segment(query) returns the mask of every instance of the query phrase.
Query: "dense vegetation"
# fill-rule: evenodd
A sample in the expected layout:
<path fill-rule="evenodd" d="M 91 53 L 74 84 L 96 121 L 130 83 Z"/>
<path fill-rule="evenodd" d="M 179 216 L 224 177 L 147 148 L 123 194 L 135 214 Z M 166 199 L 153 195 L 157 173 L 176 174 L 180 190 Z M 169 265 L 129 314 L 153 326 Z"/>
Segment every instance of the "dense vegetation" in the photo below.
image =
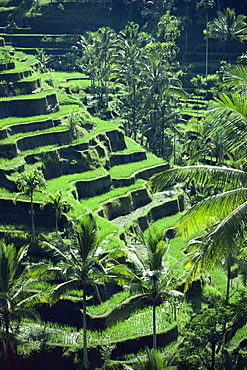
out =
<path fill-rule="evenodd" d="M 237 60 L 233 49 L 247 40 L 246 6 L 242 1 L 236 8 L 233 1 L 179 0 L 148 2 L 138 0 L 55 2 L 41 0 L 37 2 L 0 2 L 2 13 L 0 19 L 5 21 L 2 37 L 14 44 L 21 30 L 35 39 L 39 21 L 44 20 L 44 28 L 50 30 L 52 21 L 57 27 L 58 36 L 42 34 L 41 46 L 32 47 L 33 55 L 29 55 L 2 40 L 0 51 L 0 78 L 1 130 L 0 144 L 1 206 L 7 208 L 1 218 L 0 271 L 0 365 L 5 369 L 59 368 L 64 369 L 246 369 L 246 198 L 247 54 L 239 52 Z M 182 35 L 188 36 L 191 26 L 200 28 L 203 45 L 203 61 L 194 62 L 193 68 L 184 65 L 178 45 Z M 216 39 L 216 65 L 210 65 L 210 55 L 215 53 L 208 42 Z M 67 43 L 71 46 L 62 53 L 56 46 Z M 82 8 L 85 14 L 80 24 L 75 13 L 80 14 Z M 68 35 L 58 35 L 63 24 L 66 31 Z"/>

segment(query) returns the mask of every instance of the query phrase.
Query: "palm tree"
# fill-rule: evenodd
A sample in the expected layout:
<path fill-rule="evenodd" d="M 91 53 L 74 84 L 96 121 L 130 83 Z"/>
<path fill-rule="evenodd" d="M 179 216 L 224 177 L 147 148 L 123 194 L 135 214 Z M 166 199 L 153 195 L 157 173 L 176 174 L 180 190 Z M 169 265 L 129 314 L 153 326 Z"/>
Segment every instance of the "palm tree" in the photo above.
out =
<path fill-rule="evenodd" d="M 94 32 L 87 32 L 85 36 L 81 36 L 79 43 L 83 53 L 81 60 L 81 67 L 84 72 L 89 75 L 92 82 L 91 85 L 96 96 L 100 103 L 103 103 L 105 98 L 105 103 L 108 103 L 108 87 L 111 71 L 112 73 L 113 56 L 116 50 L 116 46 L 117 40 L 115 31 L 108 27 L 101 27 L 98 31 Z"/>
<path fill-rule="evenodd" d="M 39 191 L 46 186 L 46 184 L 42 171 L 35 169 L 28 172 L 24 172 L 19 175 L 16 181 L 18 191 L 19 189 L 20 191 L 21 192 L 17 194 L 14 201 L 16 201 L 16 200 L 20 194 L 27 194 L 30 198 L 30 205 L 31 209 L 30 211 L 31 215 L 32 235 L 32 240 L 35 244 L 36 240 L 35 228 L 34 215 L 34 208 L 33 199 L 35 191 Z"/>
<path fill-rule="evenodd" d="M 56 245 L 47 243 L 43 243 L 43 248 L 52 253 L 59 261 L 56 271 L 60 271 L 60 276 L 64 281 L 58 284 L 52 291 L 50 298 L 50 304 L 57 302 L 68 290 L 75 289 L 82 289 L 83 320 L 82 324 L 83 330 L 83 367 L 88 370 L 89 364 L 87 342 L 86 305 L 87 288 L 92 286 L 99 297 L 99 285 L 110 279 L 114 279 L 119 283 L 123 283 L 129 274 L 126 268 L 117 262 L 117 258 L 121 257 L 126 253 L 121 250 L 111 250 L 110 252 L 102 247 L 103 243 L 107 233 L 98 233 L 97 225 L 94 218 L 90 215 L 85 215 L 73 223 L 73 240 L 71 245 L 66 244 L 62 241 Z"/>
<path fill-rule="evenodd" d="M 175 182 L 195 183 L 200 186 L 210 185 L 223 190 L 217 194 L 211 195 L 195 205 L 191 208 L 182 216 L 177 225 L 177 231 L 187 237 L 192 235 L 196 232 L 201 232 L 204 228 L 207 232 L 193 245 L 195 248 L 190 247 L 189 251 L 191 252 L 193 269 L 192 268 L 189 283 L 205 268 L 212 268 L 222 260 L 226 256 L 236 253 L 236 242 L 238 245 L 244 240 L 247 218 L 246 214 L 247 206 L 247 172 L 240 170 L 226 167 L 208 166 L 189 166 L 174 168 L 166 171 L 151 178 L 151 182 L 154 189 L 169 185 Z"/>
<path fill-rule="evenodd" d="M 234 91 L 228 94 L 221 94 L 212 104 L 205 121 L 213 135 L 218 135 L 232 157 L 234 168 L 230 168 L 226 166 L 189 166 L 173 168 L 162 173 L 155 175 L 151 178 L 151 185 L 155 191 L 176 182 L 184 182 L 203 187 L 208 186 L 215 190 L 214 194 L 208 196 L 187 211 L 177 224 L 177 231 L 187 237 L 201 231 L 206 230 L 199 240 L 192 242 L 188 249 L 191 259 L 187 266 L 192 266 L 189 283 L 205 268 L 212 268 L 224 258 L 227 262 L 228 279 L 225 299 L 229 299 L 229 281 L 231 262 L 235 258 L 240 258 L 243 251 L 242 245 L 245 238 L 247 218 L 247 180 L 246 163 L 247 117 L 246 113 L 247 101 L 247 82 L 247 67 L 236 67 L 228 71 L 227 78 L 230 88 L 234 86 Z"/>
<path fill-rule="evenodd" d="M 205 9 L 205 23 L 207 27 L 208 21 L 208 10 L 214 6 L 215 5 L 215 1 L 213 0 L 200 0 L 196 7 L 199 8 L 201 7 Z M 209 47 L 208 42 L 208 38 L 206 38 L 206 42 L 205 59 L 205 76 L 207 82 L 208 72 L 208 51 Z"/>
<path fill-rule="evenodd" d="M 223 93 L 211 103 L 211 107 L 205 119 L 206 125 L 206 129 L 205 131 L 213 133 L 213 138 L 218 136 L 227 151 L 228 156 L 232 157 L 235 162 L 235 165 L 240 166 L 245 163 L 246 153 L 247 155 L 245 142 L 246 144 L 247 110 L 247 66 L 236 66 L 226 70 L 224 77 L 227 87 L 229 87 L 230 91 L 229 93 Z M 216 124 L 220 121 L 220 125 Z"/>
<path fill-rule="evenodd" d="M 230 61 L 230 53 L 232 41 L 238 41 L 242 42 L 243 40 L 247 39 L 247 25 L 245 21 L 246 16 L 242 14 L 236 15 L 235 11 L 234 9 L 226 8 L 225 12 L 217 11 L 218 17 L 212 21 L 207 24 L 207 27 L 204 32 L 206 38 L 211 38 L 220 39 L 223 45 L 226 43 L 228 46 L 228 58 Z"/>
<path fill-rule="evenodd" d="M 164 55 L 166 55 L 166 43 L 155 43 L 150 46 L 146 62 L 143 67 L 143 70 L 141 76 L 145 82 L 145 86 L 143 86 L 142 92 L 145 98 L 145 103 L 143 111 L 147 121 L 142 128 L 142 134 L 148 136 L 148 140 L 150 147 L 155 154 L 164 158 L 165 144 L 165 139 L 168 135 L 169 131 L 174 134 L 174 143 L 176 135 L 179 135 L 179 131 L 175 124 L 179 122 L 181 118 L 177 109 L 177 98 L 186 99 L 186 93 L 183 91 L 181 82 L 177 76 L 174 76 L 167 66 L 167 65 Z"/>
<path fill-rule="evenodd" d="M 172 356 L 172 358 L 168 360 L 163 359 L 160 353 L 156 350 L 147 348 L 147 354 L 148 360 L 145 368 L 148 370 L 176 370 L 177 368 L 177 366 L 173 366 L 172 364 L 175 356 Z"/>
<path fill-rule="evenodd" d="M 136 139 L 138 132 L 140 129 L 140 124 L 142 117 L 142 107 L 144 98 L 142 92 L 142 83 L 141 72 L 143 68 L 143 63 L 145 59 L 145 46 L 152 40 L 151 36 L 140 31 L 139 25 L 133 22 L 129 22 L 124 30 L 120 31 L 118 35 L 118 49 L 116 54 L 114 71 L 111 76 L 115 81 L 123 86 L 124 92 L 120 98 L 121 102 L 121 114 L 125 121 L 125 131 L 127 135 Z"/>
<path fill-rule="evenodd" d="M 63 199 L 62 191 L 61 190 L 57 190 L 54 194 L 50 193 L 49 195 L 48 193 L 48 199 L 46 202 L 46 204 L 50 204 L 51 206 L 55 211 L 55 228 L 56 234 L 58 237 L 58 221 L 61 216 L 62 212 L 67 211 L 71 208 L 71 206 L 67 201 Z"/>
<path fill-rule="evenodd" d="M 134 265 L 134 271 L 135 275 L 130 288 L 131 294 L 136 294 L 136 300 L 147 298 L 152 302 L 152 317 L 153 339 L 153 348 L 157 349 L 156 318 L 156 308 L 162 298 L 163 299 L 170 297 L 174 298 L 184 296 L 181 292 L 174 290 L 173 288 L 178 285 L 178 280 L 173 277 L 173 269 L 167 270 L 165 263 L 165 258 L 167 255 L 168 247 L 162 230 L 150 227 L 145 236 L 142 232 L 138 235 L 145 248 L 144 252 L 144 256 L 135 248 L 127 254 Z M 134 304 L 132 300 L 130 304 Z"/>
<path fill-rule="evenodd" d="M 39 321 L 39 316 L 32 308 L 34 304 L 38 302 L 44 292 L 34 293 L 35 281 L 46 271 L 47 265 L 40 263 L 33 267 L 26 265 L 26 267 L 22 269 L 21 265 L 28 252 L 28 247 L 21 247 L 18 252 L 13 244 L 7 245 L 2 241 L 0 244 L 0 324 L 3 329 L 4 337 L 3 342 L 6 349 L 7 356 L 14 356 L 13 361 L 16 361 L 17 354 L 11 343 L 11 333 L 12 329 L 11 322 L 20 322 L 24 319 L 28 319 L 37 322 Z"/>
<path fill-rule="evenodd" d="M 174 355 L 169 359 L 167 360 L 161 357 L 163 356 L 158 351 L 154 349 L 149 349 L 147 346 L 146 350 L 147 354 L 147 361 L 145 365 L 143 365 L 142 369 L 145 370 L 176 370 L 177 366 L 172 365 L 175 357 L 175 355 Z M 124 364 L 124 369 L 129 370 L 133 370 L 135 369 Z"/>

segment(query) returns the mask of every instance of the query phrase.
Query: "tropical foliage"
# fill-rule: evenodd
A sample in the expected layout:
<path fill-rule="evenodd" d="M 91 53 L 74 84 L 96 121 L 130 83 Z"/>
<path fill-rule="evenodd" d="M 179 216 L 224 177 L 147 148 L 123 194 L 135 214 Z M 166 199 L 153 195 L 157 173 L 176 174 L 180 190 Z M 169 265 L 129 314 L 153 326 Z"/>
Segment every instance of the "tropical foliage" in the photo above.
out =
<path fill-rule="evenodd" d="M 82 307 L 83 316 L 82 320 L 83 334 L 83 365 L 85 369 L 89 368 L 88 352 L 87 345 L 87 332 L 86 309 L 88 288 L 92 286 L 100 300 L 100 284 L 104 284 L 108 280 L 114 280 L 120 284 L 125 282 L 127 278 L 131 278 L 131 273 L 122 265 L 117 262 L 117 258 L 124 257 L 126 253 L 122 250 L 116 249 L 108 251 L 106 245 L 104 249 L 103 246 L 106 242 L 106 233 L 99 233 L 95 220 L 91 215 L 86 215 L 79 219 L 74 221 L 73 220 L 72 241 L 71 245 L 59 241 L 54 244 L 50 244 L 46 242 L 43 243 L 43 248 L 51 253 L 52 256 L 58 260 L 58 264 L 55 270 L 62 281 L 52 291 L 50 297 L 50 305 L 54 304 L 70 290 L 77 289 L 82 291 Z"/>
<path fill-rule="evenodd" d="M 189 166 L 173 168 L 163 173 L 154 176 L 151 181 L 154 189 L 169 185 L 175 182 L 184 182 L 192 184 L 197 187 L 210 187 L 214 193 L 192 207 L 178 222 L 177 231 L 187 236 L 202 230 L 207 230 L 200 238 L 193 241 L 187 249 L 192 260 L 186 266 L 193 266 L 190 276 L 192 280 L 202 271 L 206 268 L 212 268 L 224 258 L 228 261 L 228 278 L 230 274 L 230 263 L 229 258 L 244 258 L 245 254 L 246 219 L 247 193 L 246 183 L 247 179 L 246 169 L 246 113 L 241 104 L 246 105 L 246 88 L 245 81 L 246 72 L 242 67 L 231 70 L 227 77 L 231 84 L 236 80 L 235 91 L 228 94 L 223 94 L 213 102 L 212 107 L 205 120 L 214 135 L 220 135 L 222 141 L 227 147 L 227 151 L 231 156 L 236 168 L 230 168 L 222 162 L 220 166 Z M 226 297 L 229 298 L 229 278 Z M 216 125 L 219 119 L 222 125 Z"/>
<path fill-rule="evenodd" d="M 18 252 L 12 244 L 7 245 L 1 240 L 0 247 L 0 327 L 3 332 L 1 340 L 2 350 L 4 355 L 2 360 L 6 367 L 7 368 L 14 368 L 18 362 L 18 357 L 16 349 L 16 343 L 14 342 L 13 327 L 12 325 L 19 325 L 22 320 L 30 320 L 35 322 L 39 322 L 39 316 L 33 308 L 35 304 L 45 298 L 45 292 L 42 291 L 36 292 L 35 285 L 37 281 L 45 272 L 47 268 L 47 264 L 41 263 L 32 266 L 27 265 L 23 268 L 21 265 L 27 255 L 28 247 L 21 247 Z"/>
<path fill-rule="evenodd" d="M 34 217 L 34 195 L 35 191 L 39 191 L 46 186 L 46 183 L 42 171 L 35 169 L 29 172 L 27 171 L 21 173 L 18 177 L 16 181 L 17 188 L 20 192 L 19 194 L 18 192 L 14 201 L 16 202 L 16 200 L 20 194 L 25 194 L 29 196 L 30 198 L 30 207 L 32 231 L 32 240 L 35 244 L 36 240 L 35 224 Z"/>
<path fill-rule="evenodd" d="M 186 99 L 186 95 L 182 88 L 182 84 L 179 79 L 178 64 L 175 58 L 178 50 L 174 41 L 180 34 L 178 19 L 168 12 L 159 18 L 156 29 L 152 34 L 142 31 L 139 25 L 130 21 L 125 28 L 117 33 L 108 27 L 102 28 L 95 32 L 88 32 L 80 38 L 78 45 L 83 55 L 78 62 L 81 70 L 91 78 L 91 91 L 96 100 L 89 103 L 90 108 L 94 107 L 95 112 L 102 114 L 104 110 L 113 116 L 118 115 L 123 119 L 125 133 L 136 140 L 140 140 L 150 148 L 156 155 L 169 159 L 172 151 L 172 140 L 179 136 L 179 131 L 176 125 L 181 117 L 178 108 L 178 98 Z"/>
<path fill-rule="evenodd" d="M 153 339 L 153 348 L 157 350 L 156 318 L 156 308 L 162 300 L 166 300 L 179 299 L 183 298 L 183 294 L 175 289 L 179 283 L 179 279 L 173 274 L 174 270 L 167 267 L 165 263 L 165 257 L 167 257 L 168 247 L 165 238 L 164 233 L 161 229 L 157 229 L 150 227 L 145 235 L 142 233 L 138 234 L 139 238 L 145 248 L 143 252 L 134 247 L 127 253 L 133 266 L 134 277 L 131 282 L 130 291 L 134 298 L 129 300 L 129 305 L 134 306 L 134 304 L 144 299 L 148 299 L 151 303 L 152 307 L 152 317 Z M 124 310 L 128 309 L 128 305 L 125 305 Z"/>
<path fill-rule="evenodd" d="M 226 8 L 224 12 L 218 11 L 218 18 L 216 18 L 212 21 L 207 24 L 207 28 L 204 32 L 206 37 L 219 39 L 222 44 L 222 49 L 225 50 L 225 44 L 227 44 L 228 57 L 230 60 L 230 51 L 232 45 L 232 41 L 242 41 L 247 39 L 247 25 L 245 21 L 246 20 L 246 16 L 242 14 L 236 15 L 235 11 L 234 9 Z"/>

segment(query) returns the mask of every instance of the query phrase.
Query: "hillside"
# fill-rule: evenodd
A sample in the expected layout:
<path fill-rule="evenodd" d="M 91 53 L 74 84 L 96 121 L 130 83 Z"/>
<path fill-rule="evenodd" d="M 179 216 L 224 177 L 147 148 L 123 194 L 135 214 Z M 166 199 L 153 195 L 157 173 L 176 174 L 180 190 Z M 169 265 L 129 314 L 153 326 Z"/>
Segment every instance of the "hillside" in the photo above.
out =
<path fill-rule="evenodd" d="M 60 189 L 65 192 L 64 196 L 73 206 L 73 215 L 79 215 L 88 208 L 89 199 L 99 196 L 100 200 L 90 207 L 92 211 L 98 211 L 100 215 L 109 220 L 127 214 L 151 201 L 151 196 L 145 184 L 148 179 L 153 173 L 166 169 L 169 165 L 164 161 L 147 152 L 131 139 L 126 138 L 117 121 L 106 122 L 91 116 L 84 107 L 77 105 L 75 100 L 68 101 L 65 93 L 57 95 L 56 90 L 39 77 L 34 71 L 35 60 L 17 52 L 9 54 L 4 46 L 0 49 L 5 57 L 0 75 L 2 86 L 0 102 L 1 108 L 1 138 L 0 147 L 1 163 L 2 205 L 5 209 L 5 213 L 1 215 L 0 222 L 3 228 L 13 226 L 24 228 L 31 223 L 25 212 L 28 203 L 19 198 L 15 206 L 12 201 L 17 190 L 15 181 L 19 174 L 33 168 L 37 168 L 42 171 L 47 182 L 47 188 L 45 193 L 35 196 L 42 202 L 46 202 L 47 194 Z M 37 204 L 36 211 L 37 225 L 38 229 L 51 229 L 53 212 L 47 205 L 42 211 Z M 64 73 L 63 78 L 70 77 L 73 81 L 73 75 Z M 121 193 L 121 199 L 116 195 Z"/>
<path fill-rule="evenodd" d="M 227 62 L 234 62 L 245 50 L 247 41 L 236 43 L 228 56 L 218 40 L 210 39 L 208 45 L 208 76 L 206 76 L 206 43 L 202 36 L 205 25 L 205 9 L 197 6 L 198 0 L 145 1 L 141 0 L 34 1 L 0 0 L 0 326 L 0 368 L 11 370 L 77 370 L 83 368 L 99 370 L 149 369 L 154 357 L 163 369 L 175 366 L 178 370 L 232 368 L 246 370 L 246 255 L 244 246 L 246 234 L 246 220 L 244 211 L 241 231 L 227 240 L 227 233 L 215 244 L 210 243 L 221 224 L 221 211 L 212 213 L 222 205 L 223 217 L 233 207 L 228 194 L 224 197 L 224 190 L 235 186 L 233 175 L 227 175 L 232 165 L 241 185 L 239 200 L 246 202 L 246 189 L 242 189 L 245 178 L 245 157 L 236 152 L 244 146 L 229 145 L 223 127 L 230 117 L 208 121 L 205 117 L 219 91 L 228 93 L 233 88 L 224 81 L 223 74 L 231 73 Z M 150 186 L 150 177 L 167 169 L 170 177 L 156 193 Z M 235 1 L 221 0 L 208 13 L 210 20 L 216 15 L 217 7 L 233 6 Z M 209 164 L 209 185 L 199 170 Z M 184 222 L 183 236 L 175 232 L 178 220 Z M 245 133 L 243 121 L 234 141 Z M 236 10 L 245 12 L 246 6 L 241 1 Z M 246 105 L 243 87 L 240 106 Z M 217 73 L 224 58 L 221 74 Z M 169 11 L 160 17 L 164 9 Z M 178 170 L 178 177 L 172 177 Z"/>

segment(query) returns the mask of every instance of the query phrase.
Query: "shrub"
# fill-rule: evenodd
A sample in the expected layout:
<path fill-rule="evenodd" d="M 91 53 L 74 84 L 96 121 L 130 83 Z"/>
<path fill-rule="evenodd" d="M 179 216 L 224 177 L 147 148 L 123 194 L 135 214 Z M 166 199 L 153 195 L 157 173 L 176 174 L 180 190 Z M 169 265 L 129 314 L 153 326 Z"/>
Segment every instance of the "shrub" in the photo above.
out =
<path fill-rule="evenodd" d="M 204 301 L 205 302 L 211 305 L 218 301 L 222 296 L 221 294 L 214 286 L 206 284 L 203 288 L 202 297 Z"/>

